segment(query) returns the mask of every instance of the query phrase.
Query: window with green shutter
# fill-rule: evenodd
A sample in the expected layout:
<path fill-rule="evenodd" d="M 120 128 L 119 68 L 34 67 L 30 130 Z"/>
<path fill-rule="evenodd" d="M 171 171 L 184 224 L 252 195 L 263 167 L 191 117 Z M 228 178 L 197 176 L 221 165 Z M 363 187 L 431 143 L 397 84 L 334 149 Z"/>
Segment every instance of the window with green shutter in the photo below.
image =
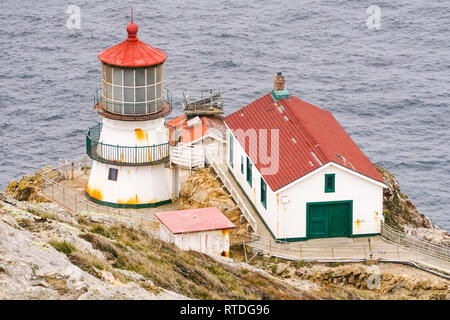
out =
<path fill-rule="evenodd" d="M 241 173 L 244 174 L 244 157 L 245 156 L 241 155 L 241 161 L 240 165 Z"/>
<path fill-rule="evenodd" d="M 246 163 L 246 179 L 250 186 L 251 188 L 252 184 L 252 165 L 248 157 L 247 156 Z"/>
<path fill-rule="evenodd" d="M 229 137 L 229 162 L 231 167 L 233 167 L 233 162 L 234 154 L 233 156 L 234 140 L 232 135 L 230 132 Z"/>
<path fill-rule="evenodd" d="M 264 180 L 261 177 L 261 189 L 260 191 L 261 195 L 260 199 L 263 206 L 267 209 L 267 200 L 266 202 L 267 194 L 267 186 Z"/>
<path fill-rule="evenodd" d="M 330 193 L 335 192 L 335 174 L 325 174 L 325 191 L 326 193 Z"/>

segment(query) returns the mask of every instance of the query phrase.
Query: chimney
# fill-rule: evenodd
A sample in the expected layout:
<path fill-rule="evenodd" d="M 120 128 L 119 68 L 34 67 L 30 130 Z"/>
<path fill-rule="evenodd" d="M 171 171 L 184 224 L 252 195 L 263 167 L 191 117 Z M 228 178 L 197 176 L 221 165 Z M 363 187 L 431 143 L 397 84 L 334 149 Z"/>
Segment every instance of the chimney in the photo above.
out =
<path fill-rule="evenodd" d="M 274 78 L 274 91 L 283 91 L 284 89 L 285 80 L 283 74 L 282 76 L 282 72 L 277 72 L 276 76 Z"/>
<path fill-rule="evenodd" d="M 274 80 L 274 87 L 272 91 L 272 97 L 275 102 L 276 102 L 284 98 L 289 99 L 290 99 L 290 97 L 289 93 L 285 88 L 285 81 L 284 77 L 280 71 L 275 75 Z"/>

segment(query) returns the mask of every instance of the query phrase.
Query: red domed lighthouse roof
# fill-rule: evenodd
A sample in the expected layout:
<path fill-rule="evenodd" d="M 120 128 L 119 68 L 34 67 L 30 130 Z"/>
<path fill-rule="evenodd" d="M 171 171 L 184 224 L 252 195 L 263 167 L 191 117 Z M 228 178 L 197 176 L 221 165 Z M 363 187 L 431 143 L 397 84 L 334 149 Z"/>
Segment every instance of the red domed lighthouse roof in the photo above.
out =
<path fill-rule="evenodd" d="M 126 40 L 112 47 L 101 52 L 97 57 L 104 63 L 116 66 L 127 67 L 143 67 L 155 65 L 162 63 L 167 59 L 166 53 L 143 42 L 137 38 L 138 27 L 132 20 L 127 27 L 128 37 Z"/>

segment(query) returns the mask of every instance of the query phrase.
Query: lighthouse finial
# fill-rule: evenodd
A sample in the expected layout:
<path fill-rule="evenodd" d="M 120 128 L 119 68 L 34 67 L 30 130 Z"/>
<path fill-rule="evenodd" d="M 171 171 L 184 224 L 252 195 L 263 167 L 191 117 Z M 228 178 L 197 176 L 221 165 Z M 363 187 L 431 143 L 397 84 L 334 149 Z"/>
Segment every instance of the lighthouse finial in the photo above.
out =
<path fill-rule="evenodd" d="M 139 40 L 137 38 L 138 26 L 134 23 L 133 18 L 133 4 L 131 1 L 131 21 L 128 25 L 127 28 L 128 36 L 127 41 L 135 41 Z"/>
<path fill-rule="evenodd" d="M 133 22 L 133 2 L 131 2 L 131 22 Z"/>

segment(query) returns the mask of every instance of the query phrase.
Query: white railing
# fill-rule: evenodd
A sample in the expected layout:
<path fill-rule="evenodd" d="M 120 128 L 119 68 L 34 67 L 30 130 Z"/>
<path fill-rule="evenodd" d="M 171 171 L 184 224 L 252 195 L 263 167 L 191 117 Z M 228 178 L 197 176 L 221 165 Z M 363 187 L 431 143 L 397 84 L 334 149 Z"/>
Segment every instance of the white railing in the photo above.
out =
<path fill-rule="evenodd" d="M 376 250 L 372 249 L 369 244 L 353 246 L 344 246 L 340 245 L 332 246 L 328 244 L 321 245 L 316 243 L 313 246 L 307 245 L 303 242 L 290 242 L 282 240 L 276 240 L 271 237 L 265 237 L 255 234 L 246 234 L 242 239 L 241 243 L 253 248 L 261 253 L 290 260 L 344 261 L 342 260 L 357 261 L 379 257 L 379 252 L 382 251 L 384 256 L 400 257 L 400 253 L 391 245 L 383 245 L 377 244 Z"/>
<path fill-rule="evenodd" d="M 434 244 L 428 241 L 415 238 L 411 237 L 400 231 L 396 230 L 382 222 L 381 229 L 381 235 L 387 239 L 395 243 L 408 248 L 412 250 L 426 254 L 443 260 L 450 261 L 450 247 Z"/>
<path fill-rule="evenodd" d="M 170 159 L 171 163 L 177 164 L 185 167 L 192 168 L 200 168 L 204 167 L 204 153 L 202 145 L 179 145 L 170 147 Z"/>
<path fill-rule="evenodd" d="M 61 165 L 43 172 L 41 177 L 42 183 L 40 191 L 41 195 L 63 207 L 74 214 L 84 214 L 93 213 L 111 215 L 118 217 L 129 219 L 141 226 L 147 231 L 155 236 L 159 236 L 159 221 L 153 215 L 141 213 L 136 210 L 128 209 L 122 209 L 99 205 L 87 199 L 85 194 L 79 194 L 60 182 L 74 179 L 86 173 L 92 162 L 87 156 L 82 156 L 70 161 L 64 161 Z"/>
<path fill-rule="evenodd" d="M 210 153 L 206 153 L 206 157 L 209 163 L 215 171 L 240 209 L 243 215 L 246 219 L 249 224 L 252 228 L 254 232 L 257 232 L 257 222 L 253 216 L 252 216 L 251 212 L 239 194 L 235 189 L 225 173 L 217 162 L 217 157 Z"/>
<path fill-rule="evenodd" d="M 382 241 L 375 241 L 363 243 L 347 244 L 342 244 L 336 243 L 335 245 L 315 243 L 313 245 L 302 242 L 289 242 L 281 240 L 276 240 L 270 237 L 264 237 L 253 233 L 242 236 L 240 244 L 254 248 L 254 254 L 267 254 L 271 256 L 292 260 L 299 260 L 325 262 L 331 262 L 335 261 L 346 262 L 354 262 L 363 261 L 369 259 L 379 259 L 380 261 L 413 263 L 417 268 L 419 263 L 421 269 L 429 271 L 433 269 L 440 270 L 448 272 L 450 264 L 447 260 L 440 258 L 432 257 L 430 260 L 430 255 L 397 245 Z"/>
<path fill-rule="evenodd" d="M 349 247 L 329 246 L 321 246 L 316 244 L 312 247 L 305 247 L 302 243 L 288 242 L 258 235 L 254 233 L 246 234 L 244 238 L 248 245 L 266 253 L 291 259 L 301 259 L 325 257 L 335 259 L 368 259 L 372 253 L 379 257 L 402 260 L 406 253 L 398 249 L 403 247 L 415 253 L 415 260 L 419 261 L 422 254 L 437 258 L 441 264 L 447 264 L 450 259 L 450 247 L 437 245 L 425 240 L 414 238 L 383 223 L 381 227 L 381 235 L 386 239 L 398 245 L 396 248 L 392 246 L 382 246 L 378 244 L 376 250 L 371 250 L 369 244 Z M 41 195 L 55 202 L 75 214 L 98 213 L 129 219 L 138 224 L 154 236 L 159 237 L 159 221 L 151 214 L 140 213 L 138 210 L 113 208 L 96 204 L 88 200 L 83 193 L 82 196 L 60 182 L 75 179 L 89 171 L 92 161 L 86 156 L 82 156 L 70 161 L 63 161 L 61 165 L 43 172 L 42 177 Z M 206 153 L 207 159 L 241 210 L 243 215 L 253 230 L 257 233 L 257 223 L 249 209 L 218 162 L 220 160 L 214 154 Z"/>

